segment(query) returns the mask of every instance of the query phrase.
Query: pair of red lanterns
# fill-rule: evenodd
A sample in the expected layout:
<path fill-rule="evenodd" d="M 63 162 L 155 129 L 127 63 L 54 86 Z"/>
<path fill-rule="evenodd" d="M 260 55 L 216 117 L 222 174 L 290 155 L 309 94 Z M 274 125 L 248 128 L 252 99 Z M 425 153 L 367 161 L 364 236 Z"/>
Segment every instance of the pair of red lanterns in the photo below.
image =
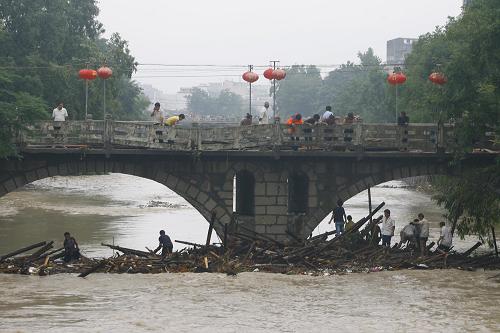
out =
<path fill-rule="evenodd" d="M 264 77 L 269 80 L 276 80 L 280 81 L 286 77 L 286 71 L 282 69 L 277 69 L 269 68 L 263 72 Z M 243 80 L 247 82 L 252 83 L 256 82 L 259 78 L 259 76 L 257 73 L 250 71 L 246 71 L 242 76 Z"/>
<path fill-rule="evenodd" d="M 406 77 L 403 73 L 399 72 L 396 72 L 389 75 L 388 74 L 387 80 L 389 84 L 393 85 L 397 85 L 402 84 L 406 81 Z M 429 75 L 429 79 L 432 83 L 440 85 L 443 85 L 448 82 L 444 74 L 440 72 L 434 72 Z"/>
<path fill-rule="evenodd" d="M 112 71 L 109 67 L 104 66 L 100 68 L 97 71 L 92 69 L 83 69 L 79 71 L 79 76 L 81 79 L 88 80 L 93 80 L 97 78 L 98 77 L 102 79 L 107 79 L 111 77 L 113 72 Z"/>

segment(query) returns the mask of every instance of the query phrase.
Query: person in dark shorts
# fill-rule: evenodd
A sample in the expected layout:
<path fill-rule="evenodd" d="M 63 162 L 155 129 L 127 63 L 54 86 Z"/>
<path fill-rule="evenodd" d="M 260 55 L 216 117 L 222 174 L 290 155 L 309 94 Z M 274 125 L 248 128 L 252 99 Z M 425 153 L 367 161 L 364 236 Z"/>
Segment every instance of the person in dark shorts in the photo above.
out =
<path fill-rule="evenodd" d="M 65 251 L 64 258 L 62 259 L 66 262 L 69 262 L 73 260 L 77 260 L 81 257 L 78 244 L 75 238 L 71 236 L 69 232 L 65 232 L 64 235 L 65 238 L 63 244 Z"/>
<path fill-rule="evenodd" d="M 394 235 L 395 225 L 395 221 L 391 218 L 390 213 L 391 213 L 389 209 L 385 209 L 384 211 L 384 215 L 382 221 L 382 226 L 381 230 L 382 238 L 382 246 L 385 246 L 390 247 L 391 241 L 392 236 Z"/>
<path fill-rule="evenodd" d="M 166 257 L 168 254 L 172 253 L 173 247 L 173 245 L 169 236 L 167 235 L 166 234 L 164 230 L 161 230 L 160 233 L 159 242 L 159 246 L 152 252 L 157 253 L 161 248 L 162 250 L 162 254 L 161 252 L 162 259 Z"/>
<path fill-rule="evenodd" d="M 335 207 L 332 213 L 332 216 L 329 222 L 330 225 L 333 220 L 335 223 L 336 231 L 336 235 L 338 236 L 344 232 L 344 228 L 346 221 L 346 215 L 345 211 L 343 207 L 343 203 L 340 199 L 337 202 L 337 207 Z"/>

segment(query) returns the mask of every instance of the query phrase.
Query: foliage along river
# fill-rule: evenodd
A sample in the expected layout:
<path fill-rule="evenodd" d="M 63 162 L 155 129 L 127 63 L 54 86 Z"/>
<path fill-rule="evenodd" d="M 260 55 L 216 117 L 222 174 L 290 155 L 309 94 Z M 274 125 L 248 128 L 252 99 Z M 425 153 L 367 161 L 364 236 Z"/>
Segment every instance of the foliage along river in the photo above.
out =
<path fill-rule="evenodd" d="M 487 279 L 499 272 L 468 272 L 452 270 L 418 271 L 402 271 L 315 277 L 257 273 L 246 273 L 233 277 L 217 274 L 112 275 L 94 274 L 85 279 L 65 274 L 46 277 L 10 275 L 0 275 L 0 332 L 66 332 L 70 327 L 73 332 L 149 332 L 162 331 L 185 332 L 330 332 L 336 329 L 346 332 L 387 331 L 419 332 L 429 330 L 443 332 L 470 331 L 500 331 L 500 284 L 497 279 Z M 158 230 L 165 229 L 172 238 L 195 242 L 205 242 L 207 223 L 188 203 L 160 184 L 130 176 L 112 174 L 104 176 L 58 177 L 39 181 L 0 199 L 0 254 L 40 240 L 54 240 L 60 245 L 64 231 L 70 231 L 78 240 L 85 256 L 110 256 L 112 251 L 98 244 L 106 242 L 141 249 L 157 246 Z M 398 224 L 395 233 L 421 210 L 431 222 L 431 241 L 438 238 L 438 223 L 443 212 L 431 202 L 429 196 L 404 187 L 403 183 L 394 181 L 374 188 L 372 194 L 374 206 L 384 200 Z M 356 220 L 367 214 L 366 191 L 346 202 L 346 211 Z M 455 240 L 455 248 L 464 249 L 474 243 L 474 238 Z M 334 226 L 326 224 L 327 219 L 315 230 L 315 234 L 329 230 Z M 162 201 L 164 207 L 147 207 L 150 201 Z"/>

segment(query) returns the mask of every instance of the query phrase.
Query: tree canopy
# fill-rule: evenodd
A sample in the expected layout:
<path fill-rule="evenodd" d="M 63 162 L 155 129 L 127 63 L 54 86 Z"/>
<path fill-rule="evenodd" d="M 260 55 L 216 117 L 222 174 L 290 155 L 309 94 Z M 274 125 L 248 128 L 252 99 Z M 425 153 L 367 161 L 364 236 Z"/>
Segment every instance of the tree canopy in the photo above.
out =
<path fill-rule="evenodd" d="M 96 0 L 0 0 L 0 147 L 0 157 L 14 153 L 9 140 L 16 129 L 39 119 L 49 118 L 52 110 L 60 101 L 64 102 L 71 119 L 84 119 L 85 113 L 84 82 L 78 78 L 78 70 L 88 66 L 95 69 L 106 64 L 113 69 L 113 76 L 106 82 L 107 112 L 119 119 L 139 119 L 142 115 L 142 111 L 149 103 L 142 94 L 138 85 L 130 79 L 137 65 L 128 48 L 128 43 L 115 33 L 108 39 L 101 37 L 104 32 L 103 25 L 96 19 L 99 12 Z M 103 119 L 103 80 L 95 80 L 89 83 L 89 111 L 95 119 Z"/>
<path fill-rule="evenodd" d="M 402 95 L 402 102 L 407 109 L 413 110 L 413 120 L 418 121 L 437 121 L 440 116 L 442 121 L 455 120 L 457 127 L 457 164 L 462 152 L 470 151 L 476 141 L 485 131 L 496 132 L 497 141 L 500 136 L 499 118 L 500 114 L 500 2 L 496 0 L 475 0 L 465 8 L 461 17 L 450 19 L 446 26 L 437 28 L 434 32 L 422 36 L 416 44 L 406 63 L 408 80 Z M 439 178 L 434 182 L 436 192 L 433 198 L 448 211 L 448 218 L 456 224 L 456 229 L 461 236 L 473 233 L 483 237 L 489 237 L 491 226 L 500 225 L 500 161 L 495 165 L 477 169 L 458 178 L 447 177 Z M 448 82 L 443 86 L 436 86 L 429 82 L 428 74 L 438 69 L 447 76 Z"/>
<path fill-rule="evenodd" d="M 242 115 L 243 109 L 243 97 L 228 90 L 222 90 L 218 96 L 210 96 L 208 92 L 195 86 L 187 97 L 187 109 L 194 114 L 204 116 L 230 116 L 238 117 Z"/>

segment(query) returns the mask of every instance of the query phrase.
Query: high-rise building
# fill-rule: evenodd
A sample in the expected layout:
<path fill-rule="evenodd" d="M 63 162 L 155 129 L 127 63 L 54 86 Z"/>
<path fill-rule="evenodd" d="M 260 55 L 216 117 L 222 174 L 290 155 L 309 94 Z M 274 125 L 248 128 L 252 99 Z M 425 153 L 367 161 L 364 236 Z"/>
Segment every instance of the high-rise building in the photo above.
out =
<path fill-rule="evenodd" d="M 398 38 L 387 41 L 387 59 L 386 61 L 388 65 L 400 65 L 404 64 L 405 58 L 412 50 L 413 44 L 419 39 L 413 38 Z"/>

